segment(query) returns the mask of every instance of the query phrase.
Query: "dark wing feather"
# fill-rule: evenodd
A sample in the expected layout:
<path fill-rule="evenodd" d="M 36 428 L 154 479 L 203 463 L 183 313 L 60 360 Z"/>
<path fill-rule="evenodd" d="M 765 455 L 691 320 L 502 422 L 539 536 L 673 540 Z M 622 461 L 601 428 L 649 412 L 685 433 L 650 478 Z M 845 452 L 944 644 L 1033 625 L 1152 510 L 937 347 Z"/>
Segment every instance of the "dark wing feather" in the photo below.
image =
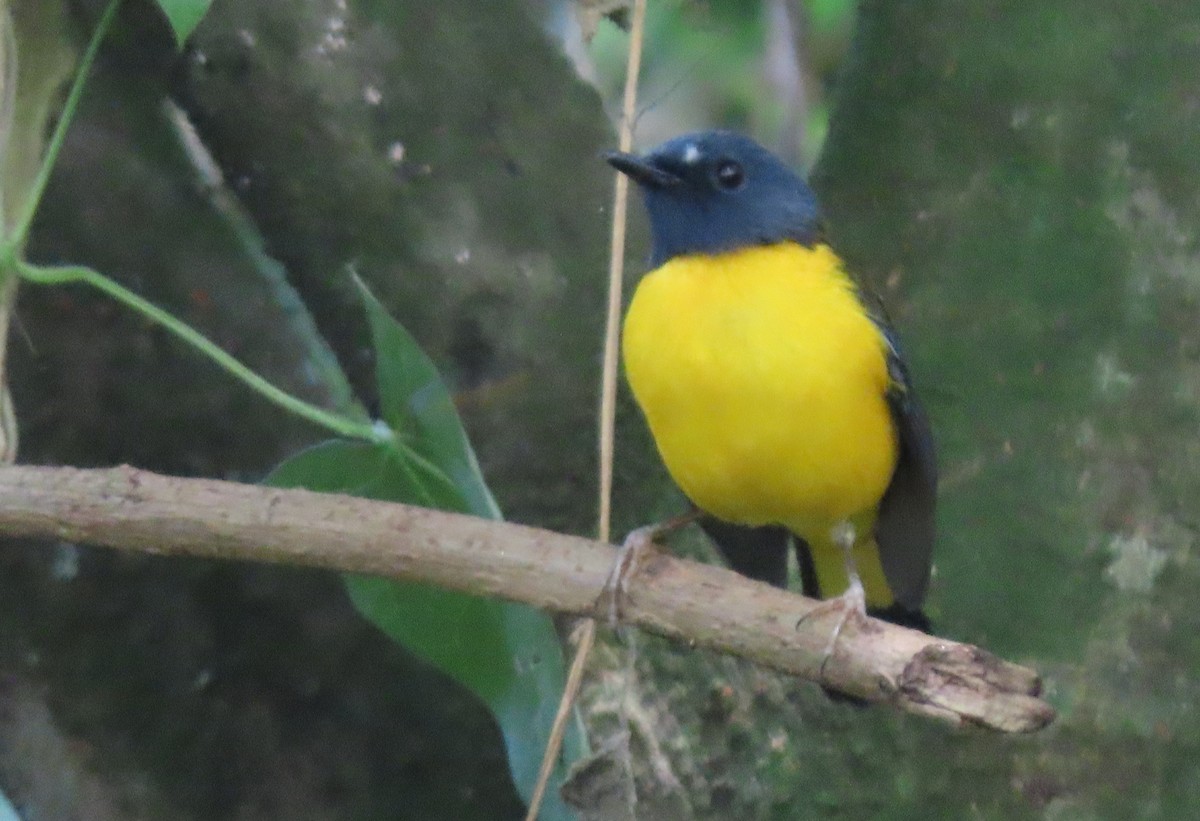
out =
<path fill-rule="evenodd" d="M 775 526 L 751 527 L 729 523 L 706 514 L 699 519 L 699 524 L 716 546 L 731 568 L 742 575 L 780 587 L 787 587 L 787 553 L 789 534 L 786 528 Z"/>
<path fill-rule="evenodd" d="M 884 322 L 877 319 L 877 323 L 889 346 L 888 366 L 892 384 L 887 399 L 898 434 L 899 450 L 897 467 L 880 505 L 875 534 L 884 573 L 897 604 L 916 613 L 922 606 L 929 582 L 935 533 L 935 511 L 937 476 L 934 442 L 927 416 L 912 389 L 908 371 L 894 331 Z"/>
<path fill-rule="evenodd" d="M 822 595 L 810 546 L 806 541 L 793 533 L 793 539 L 795 547 L 802 585 L 802 592 L 806 597 L 821 599 Z"/>

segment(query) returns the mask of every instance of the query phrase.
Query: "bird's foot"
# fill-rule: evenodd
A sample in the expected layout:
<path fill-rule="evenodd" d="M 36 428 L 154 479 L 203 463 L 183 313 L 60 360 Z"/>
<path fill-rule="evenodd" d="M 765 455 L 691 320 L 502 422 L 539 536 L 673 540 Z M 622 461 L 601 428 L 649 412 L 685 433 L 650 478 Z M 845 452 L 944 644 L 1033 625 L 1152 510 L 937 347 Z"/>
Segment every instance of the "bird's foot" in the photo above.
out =
<path fill-rule="evenodd" d="M 627 596 L 629 579 L 635 574 L 638 567 L 649 553 L 653 551 L 657 525 L 649 525 L 635 529 L 629 533 L 621 546 L 605 583 L 604 593 L 607 597 L 608 624 L 611 629 L 620 622 L 621 601 Z"/>
<path fill-rule="evenodd" d="M 820 669 L 820 678 L 824 680 L 825 668 L 835 652 L 837 643 L 846 624 L 853 619 L 859 626 L 867 619 L 865 591 L 859 578 L 855 575 L 851 579 L 848 588 L 839 596 L 824 603 L 821 607 L 828 607 L 830 611 L 838 612 L 838 618 L 830 635 L 823 653 Z"/>
<path fill-rule="evenodd" d="M 848 587 L 842 594 L 822 602 L 802 616 L 797 623 L 797 627 L 813 619 L 819 620 L 829 616 L 836 616 L 836 621 L 828 639 L 822 655 L 821 674 L 823 678 L 825 667 L 832 656 L 844 628 L 852 620 L 860 624 L 867 618 L 865 592 L 859 577 L 853 576 Z"/>
<path fill-rule="evenodd" d="M 603 595 L 607 596 L 608 624 L 614 628 L 621 620 L 621 601 L 627 596 L 629 582 L 644 561 L 655 549 L 655 542 L 691 523 L 700 515 L 697 510 L 654 524 L 641 527 L 630 532 L 619 549 L 615 560 L 605 583 Z"/>
<path fill-rule="evenodd" d="M 801 618 L 797 625 L 814 617 L 836 614 L 837 618 L 823 653 L 819 673 L 824 681 L 825 668 L 835 652 L 837 643 L 847 623 L 852 620 L 861 625 L 867 618 L 865 589 L 858 573 L 853 553 L 856 537 L 856 528 L 848 520 L 835 524 L 830 531 L 830 540 L 843 551 L 848 584 L 846 590 L 836 597 L 823 602 Z"/>

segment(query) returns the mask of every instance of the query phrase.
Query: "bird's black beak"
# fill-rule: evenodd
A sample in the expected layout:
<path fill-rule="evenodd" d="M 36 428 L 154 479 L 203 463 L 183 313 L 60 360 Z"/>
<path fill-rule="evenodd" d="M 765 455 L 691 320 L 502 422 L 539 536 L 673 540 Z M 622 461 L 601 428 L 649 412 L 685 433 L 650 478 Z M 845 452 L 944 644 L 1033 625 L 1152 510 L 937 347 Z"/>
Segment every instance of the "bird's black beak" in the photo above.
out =
<path fill-rule="evenodd" d="M 625 174 L 642 186 L 659 189 L 676 185 L 681 181 L 679 177 L 658 167 L 651 162 L 637 155 L 616 151 L 609 151 L 602 154 L 603 158 L 616 169 Z"/>

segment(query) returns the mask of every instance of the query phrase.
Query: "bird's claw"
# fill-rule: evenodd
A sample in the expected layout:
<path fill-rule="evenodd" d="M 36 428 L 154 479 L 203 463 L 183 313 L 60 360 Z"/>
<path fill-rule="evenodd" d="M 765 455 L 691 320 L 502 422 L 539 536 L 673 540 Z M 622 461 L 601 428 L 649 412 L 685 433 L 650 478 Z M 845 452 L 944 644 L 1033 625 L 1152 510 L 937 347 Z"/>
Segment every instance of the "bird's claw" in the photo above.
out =
<path fill-rule="evenodd" d="M 867 616 L 864 590 L 860 581 L 855 576 L 846 591 L 836 597 L 822 602 L 802 616 L 796 623 L 797 629 L 806 622 L 815 618 L 820 619 L 827 616 L 835 616 L 836 620 L 823 651 L 819 672 L 820 680 L 824 680 L 826 666 L 834 654 L 838 642 L 846 625 L 853 621 L 860 625 L 864 622 Z"/>
<path fill-rule="evenodd" d="M 654 540 L 659 531 L 659 525 L 648 525 L 630 532 L 620 547 L 604 586 L 604 593 L 607 597 L 607 613 L 609 628 L 615 628 L 620 621 L 621 600 L 627 595 L 628 582 L 649 553 L 654 550 Z"/>
<path fill-rule="evenodd" d="M 648 555 L 653 552 L 655 542 L 695 521 L 699 515 L 699 511 L 693 510 L 662 522 L 638 528 L 629 533 L 621 546 L 605 584 L 602 595 L 606 595 L 608 599 L 607 613 L 609 626 L 614 627 L 620 622 L 620 602 L 627 594 L 628 583 Z"/>

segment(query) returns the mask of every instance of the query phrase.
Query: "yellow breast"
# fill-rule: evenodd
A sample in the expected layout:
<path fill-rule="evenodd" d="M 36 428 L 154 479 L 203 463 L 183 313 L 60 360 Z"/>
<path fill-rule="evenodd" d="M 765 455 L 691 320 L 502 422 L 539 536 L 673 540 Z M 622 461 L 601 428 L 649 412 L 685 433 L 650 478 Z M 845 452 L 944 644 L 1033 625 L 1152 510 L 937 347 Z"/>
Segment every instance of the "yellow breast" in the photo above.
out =
<path fill-rule="evenodd" d="M 821 528 L 850 517 L 867 524 L 890 480 L 897 457 L 896 436 L 885 397 L 889 384 L 885 340 L 865 311 L 837 256 L 825 245 L 806 248 L 791 242 L 710 256 L 675 257 L 641 280 L 628 312 L 622 337 L 627 377 L 671 476 L 695 504 L 722 519 L 743 524 L 780 523 L 801 535 L 826 536 Z"/>

